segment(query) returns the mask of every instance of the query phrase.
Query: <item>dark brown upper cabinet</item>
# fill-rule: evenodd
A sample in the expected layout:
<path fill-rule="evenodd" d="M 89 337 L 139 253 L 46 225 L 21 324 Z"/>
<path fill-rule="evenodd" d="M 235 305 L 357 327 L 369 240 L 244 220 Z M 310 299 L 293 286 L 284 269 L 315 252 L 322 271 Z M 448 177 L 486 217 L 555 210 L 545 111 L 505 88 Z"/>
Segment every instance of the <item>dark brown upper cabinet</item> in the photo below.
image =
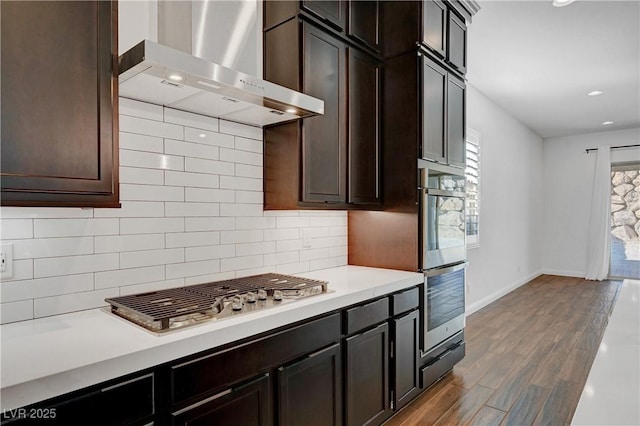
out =
<path fill-rule="evenodd" d="M 313 117 L 297 122 L 265 128 L 264 203 L 266 209 L 294 209 L 302 207 L 345 208 L 367 208 L 380 205 L 380 141 L 381 63 L 376 57 L 356 47 L 350 39 L 302 13 L 264 30 L 264 79 L 325 100 L 325 115 Z M 265 22 L 273 22 L 274 16 L 287 17 L 279 1 L 266 1 L 265 6 Z"/>
<path fill-rule="evenodd" d="M 349 22 L 349 26 L 348 35 L 360 43 L 375 50 L 377 53 L 380 49 L 380 36 L 379 31 L 380 5 L 378 1 L 348 0 Z"/>
<path fill-rule="evenodd" d="M 336 0 L 329 1 L 309 0 L 302 0 L 302 7 L 318 17 L 324 22 L 333 27 L 339 30 L 344 30 L 346 27 L 346 4 L 344 1 Z"/>
<path fill-rule="evenodd" d="M 422 126 L 421 157 L 426 160 L 430 160 L 445 163 L 447 158 L 446 133 L 446 119 L 447 105 L 446 101 L 448 74 L 446 70 L 435 62 L 424 57 L 422 64 Z"/>
<path fill-rule="evenodd" d="M 467 32 L 467 28 L 464 22 L 451 12 L 450 11 L 448 16 L 447 37 L 447 60 L 452 66 L 462 73 L 466 73 Z"/>
<path fill-rule="evenodd" d="M 444 3 L 438 0 L 424 0 L 422 17 L 423 21 L 422 30 L 422 42 L 432 49 L 443 58 L 446 54 L 446 47 L 447 9 Z"/>
<path fill-rule="evenodd" d="M 118 150 L 117 1 L 54 1 L 34 2 L 2 1 L 1 6 L 1 121 L 1 200 L 3 205 L 24 206 L 59 206 L 118 207 Z"/>

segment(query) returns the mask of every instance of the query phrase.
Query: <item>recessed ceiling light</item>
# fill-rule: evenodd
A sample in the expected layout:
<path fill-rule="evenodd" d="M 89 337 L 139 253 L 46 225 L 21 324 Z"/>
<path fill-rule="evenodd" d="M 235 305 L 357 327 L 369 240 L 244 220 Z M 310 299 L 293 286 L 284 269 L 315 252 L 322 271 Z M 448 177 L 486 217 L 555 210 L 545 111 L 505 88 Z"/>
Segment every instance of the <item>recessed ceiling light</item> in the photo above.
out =
<path fill-rule="evenodd" d="M 176 81 L 183 81 L 184 79 L 184 77 L 178 74 L 171 74 L 167 77 L 171 80 Z"/>
<path fill-rule="evenodd" d="M 574 2 L 576 0 L 553 0 L 552 5 L 556 7 L 563 7 L 568 5 Z"/>
<path fill-rule="evenodd" d="M 614 122 L 612 121 L 605 121 L 601 124 L 605 126 L 614 124 Z"/>
<path fill-rule="evenodd" d="M 592 91 L 588 93 L 587 92 L 587 96 L 592 96 L 590 97 L 596 96 L 598 96 L 604 93 L 602 91 L 594 90 L 596 91 Z"/>
<path fill-rule="evenodd" d="M 293 108 L 290 108 L 286 109 L 287 114 L 288 113 L 292 113 L 293 114 L 297 113 L 297 110 Z"/>
<path fill-rule="evenodd" d="M 198 136 L 201 138 L 206 138 L 206 134 L 204 133 L 200 133 Z"/>

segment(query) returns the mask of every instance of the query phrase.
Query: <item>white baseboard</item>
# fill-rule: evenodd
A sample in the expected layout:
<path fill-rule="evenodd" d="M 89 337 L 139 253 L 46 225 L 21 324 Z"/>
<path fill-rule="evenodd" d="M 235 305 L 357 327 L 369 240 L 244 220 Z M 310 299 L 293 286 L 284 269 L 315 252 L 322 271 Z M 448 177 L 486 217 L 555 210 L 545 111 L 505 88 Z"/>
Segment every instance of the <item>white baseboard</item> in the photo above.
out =
<path fill-rule="evenodd" d="M 565 270 L 549 269 L 544 269 L 541 274 L 549 275 L 553 275 L 571 277 L 584 278 L 587 272 L 583 271 L 569 271 Z"/>
<path fill-rule="evenodd" d="M 503 296 L 543 274 L 541 270 L 528 275 L 493 293 L 489 295 L 466 307 L 465 316 L 468 316 L 495 301 Z"/>

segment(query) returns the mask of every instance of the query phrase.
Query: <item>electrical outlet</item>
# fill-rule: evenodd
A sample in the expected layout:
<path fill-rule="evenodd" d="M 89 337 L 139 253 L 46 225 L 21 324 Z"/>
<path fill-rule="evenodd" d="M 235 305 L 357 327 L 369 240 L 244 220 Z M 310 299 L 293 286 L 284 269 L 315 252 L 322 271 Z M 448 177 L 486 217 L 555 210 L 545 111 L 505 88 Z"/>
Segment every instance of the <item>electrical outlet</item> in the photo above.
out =
<path fill-rule="evenodd" d="M 303 248 L 312 248 L 311 230 L 312 229 L 304 228 L 303 227 L 302 232 Z"/>
<path fill-rule="evenodd" d="M 13 244 L 10 243 L 0 244 L 0 279 L 8 279 L 13 277 Z"/>

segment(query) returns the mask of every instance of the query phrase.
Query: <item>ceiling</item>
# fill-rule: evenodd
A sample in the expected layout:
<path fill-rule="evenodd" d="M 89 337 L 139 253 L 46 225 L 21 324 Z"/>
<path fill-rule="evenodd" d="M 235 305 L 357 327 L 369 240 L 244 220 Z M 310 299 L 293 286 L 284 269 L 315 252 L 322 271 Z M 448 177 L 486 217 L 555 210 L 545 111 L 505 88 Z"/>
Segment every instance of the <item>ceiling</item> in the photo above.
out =
<path fill-rule="evenodd" d="M 640 0 L 616 1 L 599 1 L 579 0 L 565 7 L 553 7 L 550 0 L 526 1 L 480 1 L 479 11 L 468 30 L 468 80 L 470 84 L 544 138 L 640 127 Z M 602 96 L 588 97 L 587 93 L 596 90 L 603 91 Z M 613 125 L 603 126 L 604 121 L 614 121 Z"/>

